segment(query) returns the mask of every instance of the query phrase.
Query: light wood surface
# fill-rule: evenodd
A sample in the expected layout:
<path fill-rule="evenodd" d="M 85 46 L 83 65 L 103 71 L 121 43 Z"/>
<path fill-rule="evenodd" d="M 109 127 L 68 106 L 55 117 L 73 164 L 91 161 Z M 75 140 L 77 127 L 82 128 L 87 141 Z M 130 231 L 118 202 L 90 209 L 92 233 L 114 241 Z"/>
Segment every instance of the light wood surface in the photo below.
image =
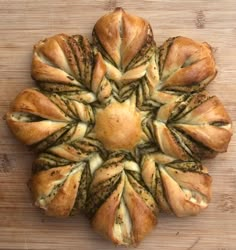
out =
<path fill-rule="evenodd" d="M 236 0 L 208 1 L 193 0 L 183 1 L 102 1 L 77 0 L 73 1 L 38 1 L 34 0 L 30 1 L 0 1 L 0 118 L 4 115 L 16 94 L 24 88 L 34 86 L 30 76 L 30 69 L 32 50 L 33 45 L 39 40 L 57 33 L 82 34 L 90 37 L 92 28 L 98 18 L 102 15 L 120 5 L 130 12 L 148 19 L 153 28 L 157 44 L 161 44 L 166 39 L 171 36 L 181 35 L 208 42 L 213 46 L 218 67 L 218 75 L 208 88 L 211 93 L 217 94 L 225 105 L 235 123 L 236 117 Z M 93 249 L 125 249 L 121 247 L 116 248 L 91 230 L 88 222 L 82 215 L 62 220 L 46 217 L 32 205 L 30 194 L 26 185 L 28 179 L 30 175 L 33 153 L 16 141 L 7 128 L 5 122 L 1 119 L 0 126 L 0 249 L 51 249 L 78 249 L 82 250 Z M 213 199 L 208 209 L 197 217 L 179 219 L 172 216 L 161 215 L 158 226 L 141 244 L 138 248 L 151 250 L 158 249 L 164 250 L 171 249 L 236 250 L 236 139 L 234 135 L 227 153 L 219 155 L 214 159 L 205 163 L 213 177 Z"/>

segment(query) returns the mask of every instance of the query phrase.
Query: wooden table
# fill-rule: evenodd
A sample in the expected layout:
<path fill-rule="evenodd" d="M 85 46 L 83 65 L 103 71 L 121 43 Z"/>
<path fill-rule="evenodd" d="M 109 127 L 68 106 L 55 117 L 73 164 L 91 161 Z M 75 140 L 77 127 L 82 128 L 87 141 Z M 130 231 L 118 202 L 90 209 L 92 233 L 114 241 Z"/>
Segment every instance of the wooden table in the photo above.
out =
<path fill-rule="evenodd" d="M 57 33 L 75 34 L 79 33 L 90 37 L 92 28 L 97 19 L 102 15 L 120 5 L 131 13 L 141 16 L 149 20 L 153 28 L 157 44 L 161 44 L 166 39 L 171 36 L 184 35 L 202 41 L 206 41 L 213 46 L 217 63 L 219 70 L 218 75 L 208 88 L 211 93 L 217 94 L 225 105 L 235 123 L 236 119 L 236 0 L 208 1 L 193 0 L 183 1 L 102 1 L 77 0 L 73 1 L 36 1 L 32 0 L 26 1 L 0 1 L 0 114 L 1 118 L 8 109 L 10 103 L 18 92 L 33 85 L 30 75 L 30 69 L 32 50 L 33 45 L 39 40 Z M 0 249 L 58 249 L 78 249 L 82 250 L 91 249 L 125 249 L 121 247 L 115 248 L 112 244 L 101 238 L 91 230 L 88 222 L 82 215 L 62 220 L 46 217 L 32 205 L 31 198 L 26 183 L 30 175 L 33 155 L 27 148 L 14 139 L 2 119 L 0 125 Z M 228 152 L 217 156 L 214 160 L 206 161 L 213 179 L 213 199 L 208 209 L 199 216 L 181 219 L 170 216 L 161 215 L 158 226 L 142 243 L 138 248 L 151 250 L 156 249 L 164 250 L 169 249 L 198 249 L 205 250 L 212 249 L 231 250 L 236 249 L 236 137 L 233 136 Z"/>

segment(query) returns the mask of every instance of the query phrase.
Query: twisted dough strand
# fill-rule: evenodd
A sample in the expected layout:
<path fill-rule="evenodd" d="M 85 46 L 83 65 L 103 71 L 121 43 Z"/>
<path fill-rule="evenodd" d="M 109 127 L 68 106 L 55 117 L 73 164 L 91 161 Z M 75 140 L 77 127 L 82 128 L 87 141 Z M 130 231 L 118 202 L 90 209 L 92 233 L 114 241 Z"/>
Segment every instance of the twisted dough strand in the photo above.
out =
<path fill-rule="evenodd" d="M 142 158 L 142 177 L 147 186 L 154 196 L 162 211 L 173 212 L 176 216 L 180 217 L 199 214 L 197 213 L 206 208 L 211 198 L 211 177 L 207 174 L 206 169 L 200 163 L 192 161 L 181 161 L 158 152 L 147 154 Z"/>

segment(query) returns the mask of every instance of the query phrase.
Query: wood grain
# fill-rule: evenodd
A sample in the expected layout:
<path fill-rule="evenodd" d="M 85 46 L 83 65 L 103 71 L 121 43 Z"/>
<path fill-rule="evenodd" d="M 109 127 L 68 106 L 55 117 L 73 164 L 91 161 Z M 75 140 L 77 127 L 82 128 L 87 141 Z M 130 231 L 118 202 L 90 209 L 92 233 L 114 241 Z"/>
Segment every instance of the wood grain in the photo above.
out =
<path fill-rule="evenodd" d="M 0 0 L 0 87 L 0 116 L 3 117 L 15 95 L 24 88 L 33 86 L 33 82 L 30 77 L 30 67 L 32 51 L 32 47 L 38 40 L 57 33 L 64 33 L 73 34 L 80 33 L 89 37 L 95 21 L 102 15 L 120 5 L 130 12 L 148 19 L 153 28 L 157 44 L 161 44 L 166 39 L 171 36 L 181 35 L 208 42 L 213 46 L 219 71 L 215 80 L 208 88 L 211 93 L 216 94 L 220 97 L 230 114 L 235 125 L 236 116 L 236 0 L 202 1 L 198 0 L 178 1 L 114 1 L 91 1 L 86 0 L 58 1 L 11 0 L 7 1 Z M 116 248 L 91 230 L 88 222 L 82 215 L 62 220 L 46 217 L 32 205 L 30 194 L 26 184 L 30 175 L 33 153 L 16 141 L 7 128 L 5 122 L 1 119 L 0 127 L 0 249 L 51 249 L 84 249 L 125 249 L 121 247 Z M 138 249 L 179 249 L 205 249 L 231 250 L 236 249 L 236 139 L 234 135 L 227 153 L 221 154 L 213 160 L 205 162 L 213 178 L 213 199 L 208 209 L 197 217 L 178 219 L 172 216 L 161 215 L 158 227 L 145 239 Z"/>

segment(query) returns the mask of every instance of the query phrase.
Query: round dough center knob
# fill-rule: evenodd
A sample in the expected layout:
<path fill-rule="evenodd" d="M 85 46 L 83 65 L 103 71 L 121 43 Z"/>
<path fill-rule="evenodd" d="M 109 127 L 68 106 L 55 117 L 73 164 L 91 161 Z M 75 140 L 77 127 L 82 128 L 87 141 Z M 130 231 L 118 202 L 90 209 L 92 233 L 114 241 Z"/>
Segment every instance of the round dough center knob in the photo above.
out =
<path fill-rule="evenodd" d="M 123 103 L 112 103 L 104 109 L 97 112 L 96 119 L 95 131 L 97 139 L 101 141 L 107 150 L 132 150 L 137 144 L 140 141 L 142 132 L 141 124 L 141 120 L 140 113 L 136 111 L 133 107 L 127 104 Z"/>

